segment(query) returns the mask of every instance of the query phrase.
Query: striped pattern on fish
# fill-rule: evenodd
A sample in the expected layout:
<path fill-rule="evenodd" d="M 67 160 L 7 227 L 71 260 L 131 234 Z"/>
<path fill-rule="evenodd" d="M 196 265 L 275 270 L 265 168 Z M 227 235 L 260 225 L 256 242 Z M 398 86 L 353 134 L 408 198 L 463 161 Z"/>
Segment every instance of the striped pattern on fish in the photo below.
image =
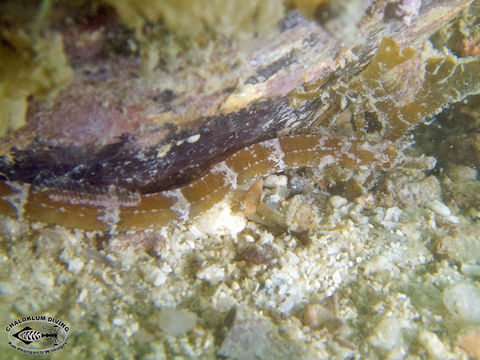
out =
<path fill-rule="evenodd" d="M 239 150 L 220 162 L 212 166 L 199 178 L 183 186 L 171 190 L 148 194 L 118 192 L 111 190 L 98 194 L 36 186 L 5 181 L 0 183 L 0 215 L 22 220 L 63 226 L 67 228 L 115 233 L 120 232 L 158 228 L 176 221 L 183 221 L 195 218 L 226 197 L 234 189 L 252 184 L 260 177 L 293 168 L 318 166 L 337 165 L 348 168 L 362 168 L 373 167 L 388 168 L 395 164 L 397 157 L 396 149 L 390 142 L 376 143 L 351 138 L 331 137 L 312 135 L 297 135 L 277 138 L 260 142 Z"/>

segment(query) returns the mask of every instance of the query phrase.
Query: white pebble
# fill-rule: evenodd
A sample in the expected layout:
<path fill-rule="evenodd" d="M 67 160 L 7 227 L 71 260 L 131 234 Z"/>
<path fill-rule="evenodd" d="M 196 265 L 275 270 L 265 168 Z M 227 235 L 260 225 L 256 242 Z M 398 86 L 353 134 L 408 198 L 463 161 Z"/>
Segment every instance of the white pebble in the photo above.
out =
<path fill-rule="evenodd" d="M 79 303 L 83 303 L 86 299 L 88 295 L 88 290 L 85 288 L 83 288 L 80 292 L 79 297 L 78 295 L 77 302 Z"/>
<path fill-rule="evenodd" d="M 196 276 L 199 279 L 204 280 L 208 282 L 212 285 L 215 285 L 224 280 L 225 276 L 225 270 L 222 268 L 216 265 L 211 265 L 199 271 Z"/>
<path fill-rule="evenodd" d="M 384 256 L 383 255 L 379 255 L 377 256 L 371 260 L 367 261 L 364 266 L 364 271 L 366 275 L 385 272 L 388 271 L 392 271 L 394 267 L 392 261 L 388 259 Z"/>
<path fill-rule="evenodd" d="M 188 311 L 184 310 L 179 310 L 172 308 L 163 308 L 161 311 L 159 321 L 159 328 L 166 333 L 173 336 L 182 336 L 194 329 L 196 322 L 196 315 Z"/>
<path fill-rule="evenodd" d="M 448 354 L 446 350 L 444 345 L 435 333 L 428 331 L 424 330 L 419 333 L 418 340 L 427 351 L 430 359 L 448 359 Z"/>
<path fill-rule="evenodd" d="M 340 284 L 342 282 L 342 278 L 341 274 L 339 270 L 335 271 L 332 277 L 332 280 L 334 284 Z"/>
<path fill-rule="evenodd" d="M 269 175 L 264 178 L 264 184 L 263 182 L 264 187 L 271 188 L 272 188 L 280 186 L 287 186 L 288 180 L 286 176 L 284 175 Z"/>
<path fill-rule="evenodd" d="M 199 140 L 201 135 L 200 134 L 196 134 L 194 135 L 193 135 L 186 139 L 187 142 L 190 143 L 194 143 Z"/>
<path fill-rule="evenodd" d="M 6 282 L 0 282 L 0 295 L 5 295 L 14 293 L 14 289 L 13 289 L 11 284 L 5 281 Z"/>
<path fill-rule="evenodd" d="M 437 200 L 433 200 L 427 204 L 428 209 L 429 208 L 437 214 L 443 216 L 447 217 L 451 215 L 451 211 L 446 205 L 441 202 Z"/>
<path fill-rule="evenodd" d="M 112 322 L 113 325 L 119 327 L 124 325 L 125 321 L 125 319 L 123 318 L 119 318 L 117 317 L 113 319 Z"/>
<path fill-rule="evenodd" d="M 373 334 L 368 339 L 371 344 L 376 347 L 385 350 L 390 350 L 399 345 L 400 345 L 403 339 L 401 331 L 402 327 L 402 322 L 400 319 L 384 317 L 377 325 L 374 330 Z"/>
<path fill-rule="evenodd" d="M 54 275 L 51 273 L 44 271 L 35 271 L 34 274 L 34 278 L 37 283 L 47 289 L 49 289 L 53 288 L 54 284 Z"/>
<path fill-rule="evenodd" d="M 473 285 L 465 283 L 461 283 L 445 290 L 443 296 L 443 301 L 448 310 L 459 319 L 467 322 L 480 323 L 480 290 Z"/>
<path fill-rule="evenodd" d="M 332 206 L 333 207 L 338 209 L 339 208 L 348 203 L 347 199 L 344 198 L 340 196 L 332 196 L 329 200 L 329 201 Z"/>
<path fill-rule="evenodd" d="M 77 275 L 82 269 L 84 265 L 83 261 L 78 258 L 74 258 L 68 262 L 67 268 L 69 272 L 74 273 L 72 274 Z"/>
<path fill-rule="evenodd" d="M 247 222 L 245 216 L 239 213 L 232 212 L 231 207 L 227 201 L 223 201 L 213 206 L 213 207 L 199 216 L 195 223 L 191 228 L 191 231 L 195 231 L 202 234 L 214 236 L 219 235 L 230 235 L 235 239 L 238 233 L 244 230 Z"/>
<path fill-rule="evenodd" d="M 291 296 L 287 296 L 285 300 L 284 298 L 278 308 L 278 310 L 281 314 L 288 315 L 293 309 L 297 304 L 295 300 Z"/>
<path fill-rule="evenodd" d="M 471 277 L 480 277 L 480 264 L 472 264 L 465 263 L 461 264 L 461 269 L 462 273 Z"/>
<path fill-rule="evenodd" d="M 400 217 L 402 214 L 402 210 L 397 207 L 389 207 L 391 208 L 387 208 L 385 213 L 384 220 L 387 221 L 395 222 L 395 223 L 399 221 Z"/>
<path fill-rule="evenodd" d="M 167 279 L 167 275 L 161 270 L 157 268 L 152 270 L 145 276 L 145 280 L 150 283 L 154 286 L 156 287 L 161 286 L 165 283 Z"/>

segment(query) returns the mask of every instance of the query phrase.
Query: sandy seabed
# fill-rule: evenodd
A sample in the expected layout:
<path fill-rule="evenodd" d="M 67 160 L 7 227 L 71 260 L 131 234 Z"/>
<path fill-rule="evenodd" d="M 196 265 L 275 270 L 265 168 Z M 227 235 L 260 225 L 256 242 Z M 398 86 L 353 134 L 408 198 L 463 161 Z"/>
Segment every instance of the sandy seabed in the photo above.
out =
<path fill-rule="evenodd" d="M 419 358 L 457 359 L 479 358 L 480 310 L 480 249 L 478 215 L 477 173 L 475 167 L 451 164 L 443 174 L 414 170 L 393 169 L 388 171 L 333 169 L 321 171 L 309 169 L 269 176 L 265 179 L 263 203 L 272 211 L 252 221 L 233 209 L 228 198 L 196 220 L 148 232 L 110 236 L 53 228 L 1 219 L 1 322 L 6 323 L 25 315 L 48 314 L 67 322 L 71 329 L 66 348 L 54 354 L 52 358 L 178 359 L 193 358 L 271 359 L 368 358 L 408 359 Z M 26 356 L 9 348 L 6 335 L 1 348 L 11 359 Z"/>

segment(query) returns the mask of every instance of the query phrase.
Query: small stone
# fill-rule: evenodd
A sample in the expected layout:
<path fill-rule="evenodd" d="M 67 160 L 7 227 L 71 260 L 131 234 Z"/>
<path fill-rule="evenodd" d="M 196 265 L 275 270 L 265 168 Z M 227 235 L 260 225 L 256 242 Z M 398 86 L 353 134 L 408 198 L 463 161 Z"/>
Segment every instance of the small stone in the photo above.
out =
<path fill-rule="evenodd" d="M 305 232 L 311 229 L 314 225 L 314 210 L 312 206 L 305 202 L 301 195 L 295 195 L 290 201 L 288 207 L 286 211 L 286 221 L 288 225 L 290 230 L 296 232 L 300 233 Z"/>
<path fill-rule="evenodd" d="M 286 186 L 288 181 L 288 178 L 284 175 L 269 175 L 264 178 L 264 186 L 269 188 L 273 188 L 279 186 Z"/>
<path fill-rule="evenodd" d="M 343 206 L 348 203 L 347 199 L 344 198 L 340 196 L 332 196 L 329 201 L 332 206 L 333 207 L 338 209 L 339 208 Z"/>
<path fill-rule="evenodd" d="M 303 317 L 303 321 L 304 325 L 308 326 L 313 329 L 327 328 L 328 330 L 333 331 L 337 329 L 341 326 L 341 322 L 333 313 L 323 306 L 319 304 L 310 304 L 305 307 Z"/>
<path fill-rule="evenodd" d="M 222 268 L 216 265 L 212 265 L 202 269 L 197 273 L 196 277 L 199 279 L 204 280 L 208 282 L 212 285 L 215 285 L 224 280 L 225 276 L 225 270 Z"/>
<path fill-rule="evenodd" d="M 189 143 L 193 143 L 197 142 L 200 138 L 201 135 L 200 134 L 197 134 L 193 135 L 187 138 L 186 141 Z"/>
<path fill-rule="evenodd" d="M 88 290 L 85 288 L 83 288 L 80 292 L 78 296 L 77 301 L 79 303 L 84 303 L 87 298 L 88 294 Z"/>
<path fill-rule="evenodd" d="M 399 222 L 400 218 L 400 217 L 402 214 L 402 210 L 397 207 L 391 207 L 386 209 L 384 220 L 387 221 L 396 222 L 394 223 Z"/>
<path fill-rule="evenodd" d="M 195 228 L 198 233 L 212 236 L 219 235 L 230 235 L 235 238 L 239 232 L 240 232 L 246 227 L 246 218 L 241 214 L 233 213 L 230 205 L 226 202 L 219 202 L 210 209 L 199 216 L 194 225 Z"/>
<path fill-rule="evenodd" d="M 446 350 L 444 345 L 435 333 L 425 330 L 420 332 L 418 339 L 422 345 L 427 351 L 430 359 L 444 359 L 448 358 L 448 354 Z"/>
<path fill-rule="evenodd" d="M 461 269 L 462 273 L 468 276 L 473 277 L 480 277 L 480 265 L 478 264 L 474 264 L 462 263 L 461 265 Z"/>
<path fill-rule="evenodd" d="M 245 192 L 243 197 L 241 201 L 242 207 L 242 211 L 244 215 L 249 216 L 255 214 L 260 203 L 262 198 L 263 180 L 264 179 L 260 178 Z"/>
<path fill-rule="evenodd" d="M 54 287 L 55 279 L 53 274 L 43 262 L 35 271 L 33 276 L 35 280 L 39 285 L 43 286 L 46 290 L 50 289 Z"/>
<path fill-rule="evenodd" d="M 167 357 L 165 353 L 165 349 L 162 343 L 151 343 L 149 344 L 150 352 L 141 358 L 144 360 L 167 360 Z"/>
<path fill-rule="evenodd" d="M 13 289 L 11 284 L 5 281 L 1 281 L 3 282 L 0 282 L 0 295 L 6 295 L 14 293 L 14 289 Z"/>
<path fill-rule="evenodd" d="M 472 323 L 480 323 L 480 290 L 473 285 L 465 283 L 461 283 L 445 290 L 443 296 L 443 302 L 452 315 L 456 316 L 457 319 Z"/>
<path fill-rule="evenodd" d="M 218 353 L 221 357 L 225 357 L 230 359 L 257 360 L 283 359 L 287 360 L 294 359 L 301 359 L 303 352 L 300 347 L 294 343 L 288 342 L 278 335 L 277 327 L 271 321 L 262 319 L 254 319 L 250 320 L 236 321 L 226 336 Z"/>
<path fill-rule="evenodd" d="M 467 166 L 463 165 L 455 165 L 448 168 L 446 173 L 452 180 L 457 181 L 465 182 L 466 181 L 472 181 L 476 180 L 477 174 L 477 170 Z"/>
<path fill-rule="evenodd" d="M 249 219 L 265 226 L 271 231 L 275 233 L 278 233 L 286 230 L 287 226 L 286 221 L 284 215 L 267 204 L 263 202 L 258 205 L 257 212 L 253 216 L 249 217 Z"/>
<path fill-rule="evenodd" d="M 476 328 L 478 329 L 471 330 L 460 336 L 457 341 L 461 348 L 465 350 L 465 351 L 471 359 L 476 360 L 480 360 L 480 328 Z"/>
<path fill-rule="evenodd" d="M 167 274 L 166 274 L 161 270 L 157 268 L 152 270 L 147 274 L 145 276 L 145 280 L 150 283 L 154 286 L 156 287 L 161 286 L 166 282 L 167 278 Z"/>
<path fill-rule="evenodd" d="M 181 336 L 185 335 L 189 331 L 193 330 L 196 324 L 196 315 L 188 311 L 184 310 L 178 310 L 174 308 L 163 308 L 161 311 L 159 321 L 159 328 L 163 331 L 169 335 L 176 336 Z"/>
<path fill-rule="evenodd" d="M 112 322 L 113 325 L 119 327 L 124 325 L 125 323 L 125 319 L 123 318 L 119 318 L 117 317 L 113 319 Z"/>
<path fill-rule="evenodd" d="M 72 274 L 77 275 L 82 269 L 84 265 L 83 261 L 78 258 L 74 258 L 68 262 L 67 268 L 69 272 L 74 273 Z"/>
<path fill-rule="evenodd" d="M 258 265 L 263 264 L 269 266 L 274 259 L 278 257 L 278 253 L 275 248 L 268 244 L 264 244 L 259 246 L 248 246 L 244 248 L 239 249 L 237 254 L 234 260 L 240 261 L 244 261 L 248 264 L 253 264 Z"/>
<path fill-rule="evenodd" d="M 402 328 L 402 320 L 394 318 L 384 317 L 376 326 L 372 335 L 368 339 L 371 344 L 376 347 L 385 350 L 391 350 L 402 343 L 402 336 L 401 330 Z"/>
<path fill-rule="evenodd" d="M 268 196 L 273 200 L 279 202 L 284 200 L 289 196 L 288 181 L 286 175 L 270 175 L 265 177 L 264 182 L 264 187 L 271 189 L 271 194 Z"/>
<path fill-rule="evenodd" d="M 427 207 L 431 209 L 433 211 L 438 215 L 444 216 L 446 217 L 451 216 L 451 211 L 446 205 L 441 202 L 437 200 L 430 201 L 432 202 L 427 203 Z"/>
<path fill-rule="evenodd" d="M 391 260 L 382 255 L 379 255 L 374 258 L 366 262 L 364 266 L 364 271 L 366 275 L 368 275 L 378 273 L 382 273 L 388 271 L 392 271 L 394 267 L 394 265 Z"/>

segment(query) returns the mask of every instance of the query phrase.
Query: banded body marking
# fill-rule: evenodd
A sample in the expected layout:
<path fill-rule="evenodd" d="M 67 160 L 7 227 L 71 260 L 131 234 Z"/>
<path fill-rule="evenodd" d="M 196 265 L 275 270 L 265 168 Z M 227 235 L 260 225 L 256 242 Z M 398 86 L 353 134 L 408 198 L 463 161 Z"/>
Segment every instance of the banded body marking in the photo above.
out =
<path fill-rule="evenodd" d="M 202 176 L 186 185 L 176 189 L 149 194 L 120 194 L 112 191 L 102 194 L 83 193 L 58 189 L 32 186 L 11 182 L 0 182 L 0 215 L 18 219 L 84 230 L 111 232 L 130 231 L 161 227 L 173 221 L 181 221 L 195 218 L 226 197 L 231 190 L 239 186 L 247 186 L 262 176 L 283 171 L 288 168 L 335 165 L 351 168 L 357 168 L 377 166 L 385 168 L 394 165 L 397 156 L 394 146 L 390 143 L 381 143 L 377 144 L 358 139 L 305 135 L 297 135 L 268 140 L 251 145 L 236 152 L 224 160 L 214 165 Z"/>

